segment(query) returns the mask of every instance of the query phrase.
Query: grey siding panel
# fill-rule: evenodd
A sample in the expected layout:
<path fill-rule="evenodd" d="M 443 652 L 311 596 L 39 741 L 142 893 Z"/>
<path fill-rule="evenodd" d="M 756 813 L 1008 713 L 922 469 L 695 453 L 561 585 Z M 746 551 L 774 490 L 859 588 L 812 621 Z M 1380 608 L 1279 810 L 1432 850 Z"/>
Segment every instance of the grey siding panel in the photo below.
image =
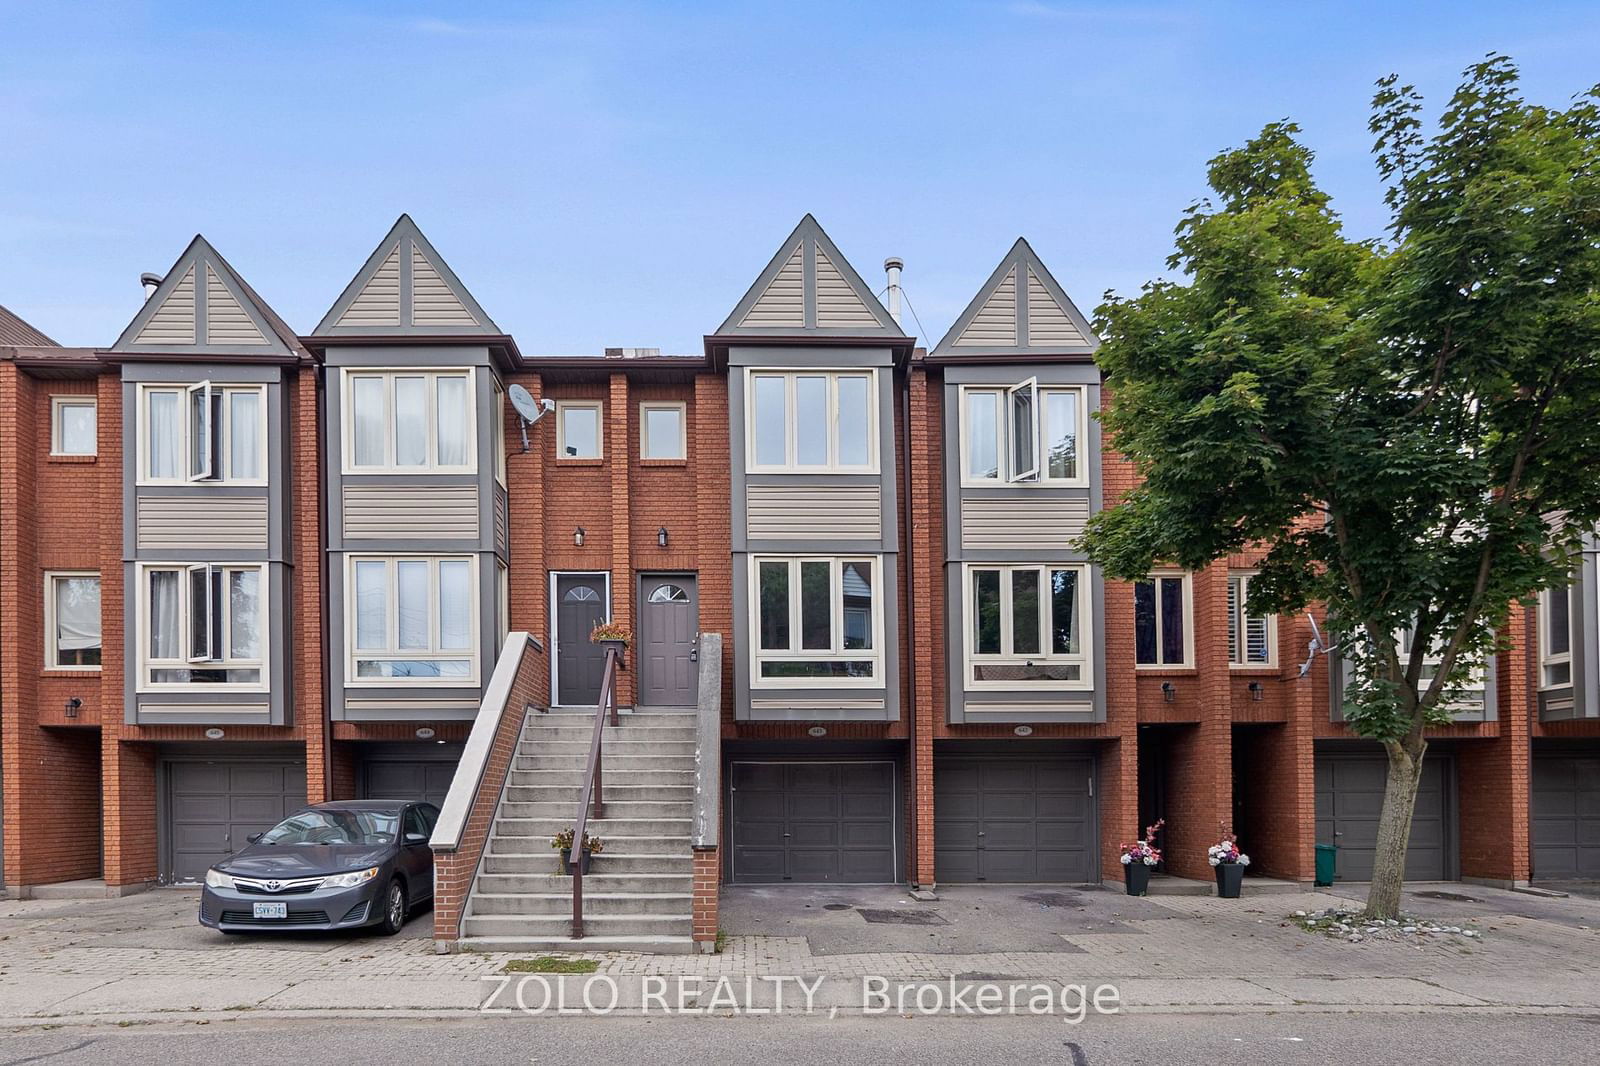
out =
<path fill-rule="evenodd" d="M 163 344 L 192 345 L 196 343 L 196 280 L 193 265 L 166 298 L 162 306 L 150 319 L 134 339 L 134 344 Z"/>
<path fill-rule="evenodd" d="M 211 345 L 267 345 L 267 340 L 238 301 L 230 293 L 220 278 L 208 265 L 206 269 L 206 344 Z"/>
<path fill-rule="evenodd" d="M 1016 273 L 1014 268 L 991 295 L 953 345 L 958 346 L 1015 346 L 1017 342 L 1017 302 Z"/>
<path fill-rule="evenodd" d="M 1035 493 L 1025 497 L 1011 496 L 963 495 L 960 502 L 961 543 L 964 550 L 1066 550 L 1069 541 L 1083 532 L 1090 512 L 1088 496 L 1047 496 Z"/>
<path fill-rule="evenodd" d="M 877 485 L 837 486 L 810 484 L 806 485 L 747 485 L 747 534 L 750 539 L 850 539 L 879 540 L 882 534 L 881 488 Z"/>
<path fill-rule="evenodd" d="M 343 537 L 348 540 L 397 539 L 476 539 L 479 535 L 477 486 L 473 485 L 382 486 L 345 484 L 343 491 Z"/>
<path fill-rule="evenodd" d="M 800 244 L 739 323 L 740 327 L 804 327 L 804 289 L 803 244 Z"/>
<path fill-rule="evenodd" d="M 136 543 L 140 550 L 199 548 L 218 548 L 248 550 L 268 549 L 268 496 L 219 496 L 211 494 L 192 494 L 180 496 L 138 496 L 136 505 L 137 521 Z"/>
<path fill-rule="evenodd" d="M 480 324 L 418 247 L 412 244 L 412 324 L 417 326 L 432 325 L 462 325 L 475 326 Z"/>
<path fill-rule="evenodd" d="M 1049 293 L 1043 283 L 1030 267 L 1027 279 L 1027 300 L 1028 342 L 1029 346 L 1081 345 L 1088 344 L 1087 340 L 1063 309 Z"/>
<path fill-rule="evenodd" d="M 858 327 L 874 329 L 880 327 L 876 317 L 819 245 L 815 250 L 816 304 L 816 324 L 818 328 L 841 328 Z"/>
<path fill-rule="evenodd" d="M 398 243 L 367 284 L 354 299 L 335 325 L 339 327 L 362 326 L 400 326 L 400 271 L 399 248 Z"/>

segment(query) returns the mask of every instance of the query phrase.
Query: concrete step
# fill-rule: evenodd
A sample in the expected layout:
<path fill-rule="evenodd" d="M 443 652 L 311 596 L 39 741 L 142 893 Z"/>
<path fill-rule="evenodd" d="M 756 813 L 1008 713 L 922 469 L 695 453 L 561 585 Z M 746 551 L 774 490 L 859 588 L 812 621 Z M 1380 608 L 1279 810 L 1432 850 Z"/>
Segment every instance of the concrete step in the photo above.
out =
<path fill-rule="evenodd" d="M 656 785 L 694 785 L 693 769 L 626 769 L 608 765 L 603 773 L 606 786 L 641 787 Z M 514 787 L 560 785 L 578 788 L 584 783 L 585 771 L 581 768 L 563 769 L 511 770 L 508 784 Z"/>
<path fill-rule="evenodd" d="M 608 893 L 591 890 L 590 878 L 585 877 L 584 912 L 586 921 L 591 917 L 677 915 L 692 913 L 692 896 L 688 893 Z M 473 891 L 468 912 L 472 916 L 509 915 L 540 916 L 572 916 L 572 893 L 529 893 L 501 894 Z"/>
<path fill-rule="evenodd" d="M 603 853 L 608 860 L 618 855 L 635 856 L 675 856 L 681 849 L 684 859 L 690 858 L 688 834 L 673 836 L 659 834 L 629 836 L 618 833 L 599 834 L 586 827 L 588 834 L 602 836 L 606 849 Z M 534 855 L 551 853 L 550 841 L 556 830 L 538 833 L 506 832 L 496 827 L 489 838 L 489 850 L 496 853 Z M 562 823 L 560 828 L 571 828 L 570 824 Z"/>
<path fill-rule="evenodd" d="M 616 857 L 606 854 L 592 861 L 590 872 L 584 876 L 584 894 L 647 893 L 670 893 L 689 895 L 692 891 L 692 873 L 687 870 L 681 873 L 624 873 L 610 872 Z M 570 897 L 572 877 L 554 872 L 558 863 L 553 857 L 547 861 L 547 872 L 529 873 L 480 873 L 474 884 L 474 891 L 489 894 L 565 894 Z"/>
<path fill-rule="evenodd" d="M 607 818 L 587 821 L 586 833 L 608 839 L 615 837 L 665 838 L 675 836 L 687 839 L 692 825 L 692 818 Z M 549 837 L 563 829 L 573 828 L 574 819 L 570 814 L 558 817 L 536 818 L 512 818 L 497 816 L 493 828 L 493 835 L 497 837 Z"/>
<path fill-rule="evenodd" d="M 506 914 L 466 915 L 462 921 L 462 934 L 467 937 L 504 937 L 511 936 L 550 940 L 570 938 L 571 914 L 542 915 Z M 585 915 L 585 937 L 630 936 L 649 936 L 654 937 L 689 936 L 692 932 L 692 915 L 687 909 L 678 914 L 624 915 Z"/>
<path fill-rule="evenodd" d="M 634 771 L 694 771 L 693 756 L 636 754 L 617 755 L 608 753 L 603 756 L 604 771 L 608 774 L 613 770 L 623 773 Z M 516 757 L 513 769 L 517 771 L 548 769 L 585 771 L 587 767 L 587 755 L 542 752 L 536 755 L 520 755 Z"/>
<path fill-rule="evenodd" d="M 606 819 L 650 819 L 657 818 L 690 819 L 693 813 L 693 801 L 633 801 L 613 800 L 607 789 L 602 811 Z M 576 797 L 567 801 L 555 801 L 545 800 L 533 802 L 508 801 L 501 804 L 496 817 L 513 819 L 528 818 L 565 818 L 570 822 L 576 815 Z"/>
<path fill-rule="evenodd" d="M 640 841 L 629 847 L 615 839 L 608 841 L 606 850 L 600 858 L 604 860 L 603 874 L 590 876 L 677 876 L 692 877 L 692 857 L 684 837 L 682 850 L 668 852 L 665 845 L 657 847 L 655 841 Z M 483 859 L 483 875 L 550 875 L 559 859 L 551 848 L 532 846 L 536 843 L 546 845 L 548 841 L 535 842 L 513 839 L 497 842 L 491 839 L 488 852 Z"/>
<path fill-rule="evenodd" d="M 534 937 L 490 935 L 463 937 L 463 944 L 470 949 L 488 952 L 571 953 L 601 954 L 617 952 L 630 952 L 656 954 L 688 954 L 695 951 L 695 943 L 689 935 L 677 936 L 587 936 L 576 941 L 568 937 Z"/>
<path fill-rule="evenodd" d="M 603 797 L 607 804 L 635 802 L 679 802 L 692 804 L 695 793 L 693 785 L 650 785 L 640 786 L 614 784 L 607 775 L 603 783 Z M 581 789 L 581 784 L 566 785 L 509 786 L 506 791 L 505 802 L 535 803 L 540 802 L 552 802 L 576 805 Z"/>
<path fill-rule="evenodd" d="M 696 747 L 694 740 L 613 738 L 608 736 L 602 742 L 602 758 L 607 762 L 616 757 L 631 755 L 675 755 L 692 761 Z M 585 763 L 592 743 L 587 739 L 536 736 L 524 739 L 518 755 L 525 756 L 551 755 L 575 759 Z"/>

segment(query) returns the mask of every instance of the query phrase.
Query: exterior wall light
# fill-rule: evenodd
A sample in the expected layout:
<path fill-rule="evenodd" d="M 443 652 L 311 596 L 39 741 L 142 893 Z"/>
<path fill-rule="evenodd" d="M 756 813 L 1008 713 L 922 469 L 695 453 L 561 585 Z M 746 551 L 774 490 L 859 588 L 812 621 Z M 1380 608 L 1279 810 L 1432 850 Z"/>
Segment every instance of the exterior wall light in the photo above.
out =
<path fill-rule="evenodd" d="M 1163 681 L 1161 688 L 1163 701 L 1167 703 L 1174 703 L 1176 696 L 1176 689 L 1172 682 L 1168 681 Z"/>
<path fill-rule="evenodd" d="M 75 697 L 71 697 L 66 700 L 64 706 L 64 714 L 67 719 L 76 719 L 82 704 L 81 698 Z"/>
<path fill-rule="evenodd" d="M 580 526 L 575 529 L 573 536 L 575 546 L 583 546 L 585 539 L 585 529 Z"/>
<path fill-rule="evenodd" d="M 1259 681 L 1251 681 L 1247 686 L 1249 691 L 1251 700 L 1258 702 L 1264 700 L 1264 685 Z"/>
<path fill-rule="evenodd" d="M 667 528 L 663 526 L 658 529 L 657 538 L 658 545 L 662 548 L 668 547 L 669 537 Z"/>

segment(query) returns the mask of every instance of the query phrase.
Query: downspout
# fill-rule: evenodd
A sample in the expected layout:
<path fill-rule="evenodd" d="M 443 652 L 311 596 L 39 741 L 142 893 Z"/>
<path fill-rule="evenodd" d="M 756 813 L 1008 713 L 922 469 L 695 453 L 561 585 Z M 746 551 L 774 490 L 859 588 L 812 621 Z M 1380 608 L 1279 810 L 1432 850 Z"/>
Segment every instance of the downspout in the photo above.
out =
<path fill-rule="evenodd" d="M 325 386 L 325 367 L 319 363 L 310 368 L 315 384 L 316 451 L 315 462 L 317 486 L 317 562 L 321 611 L 320 655 L 322 663 L 320 683 L 321 696 L 324 796 L 332 799 L 334 775 L 332 763 L 332 709 L 330 627 L 332 622 L 327 541 L 329 518 L 327 512 L 328 488 L 325 465 L 327 453 Z"/>
<path fill-rule="evenodd" d="M 907 579 L 905 593 L 905 630 L 908 642 L 913 641 L 916 630 L 915 562 L 912 492 L 912 473 L 910 379 L 912 368 L 908 359 L 905 385 L 902 391 L 902 423 L 903 453 L 905 457 L 903 476 L 903 531 L 907 568 Z M 915 647 L 911 646 L 906 657 L 910 713 L 908 720 L 908 740 L 911 756 L 915 761 L 917 746 L 915 709 L 917 698 L 917 657 Z M 917 773 L 909 775 L 913 783 L 913 818 L 918 817 L 915 793 Z M 917 884 L 914 865 L 911 881 L 913 888 L 922 887 Z"/>

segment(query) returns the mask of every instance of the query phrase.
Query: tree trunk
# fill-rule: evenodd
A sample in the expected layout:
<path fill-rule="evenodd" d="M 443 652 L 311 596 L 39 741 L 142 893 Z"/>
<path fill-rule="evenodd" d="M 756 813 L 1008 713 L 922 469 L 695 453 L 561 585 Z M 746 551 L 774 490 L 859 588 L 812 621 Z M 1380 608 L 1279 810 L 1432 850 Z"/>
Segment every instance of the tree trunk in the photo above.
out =
<path fill-rule="evenodd" d="M 1426 742 L 1418 735 L 1386 743 L 1388 767 L 1383 804 L 1379 823 L 1372 875 L 1365 915 L 1374 918 L 1394 918 L 1398 915 L 1404 878 L 1405 862 Z"/>

